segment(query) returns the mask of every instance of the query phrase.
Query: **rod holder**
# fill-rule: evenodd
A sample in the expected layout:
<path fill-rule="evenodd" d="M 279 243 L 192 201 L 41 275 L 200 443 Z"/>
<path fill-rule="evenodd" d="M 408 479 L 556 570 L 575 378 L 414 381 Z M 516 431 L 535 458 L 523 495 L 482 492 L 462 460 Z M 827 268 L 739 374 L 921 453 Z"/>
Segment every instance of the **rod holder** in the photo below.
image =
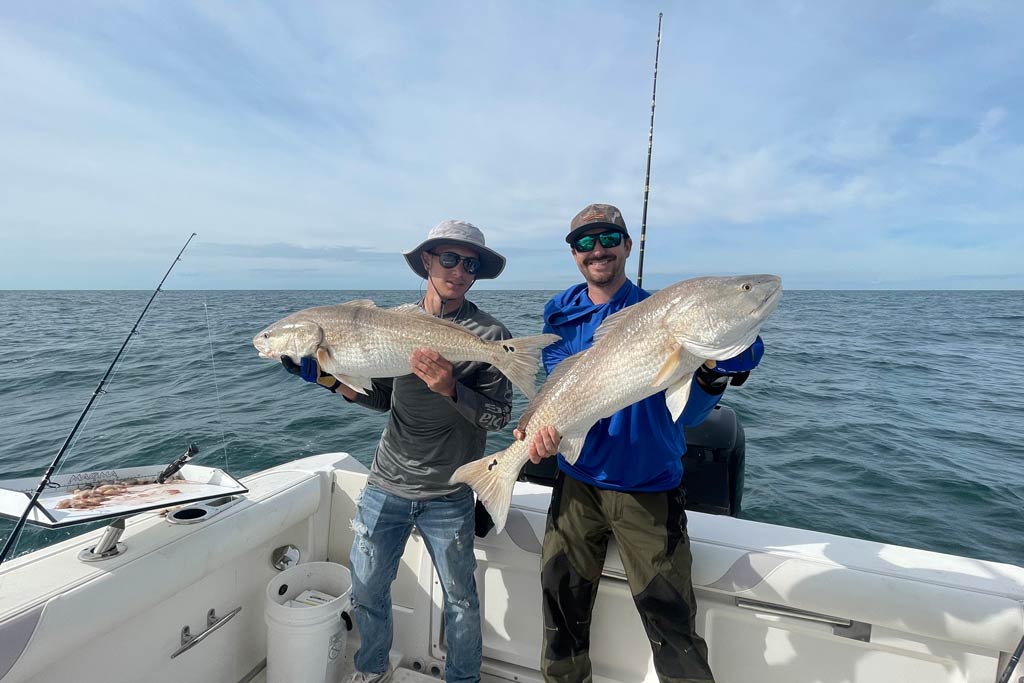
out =
<path fill-rule="evenodd" d="M 118 542 L 126 527 L 124 517 L 117 519 L 108 526 L 96 546 L 84 549 L 78 555 L 79 560 L 86 562 L 93 562 L 105 560 L 122 554 L 126 548 L 126 544 Z"/>

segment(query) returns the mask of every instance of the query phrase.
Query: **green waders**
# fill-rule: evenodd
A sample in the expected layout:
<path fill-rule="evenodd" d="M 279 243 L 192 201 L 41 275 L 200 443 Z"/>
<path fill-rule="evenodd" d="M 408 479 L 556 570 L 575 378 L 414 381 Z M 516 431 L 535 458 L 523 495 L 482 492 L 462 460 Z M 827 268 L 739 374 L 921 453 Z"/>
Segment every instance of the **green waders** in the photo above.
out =
<path fill-rule="evenodd" d="M 661 683 L 708 683 L 714 680 L 708 664 L 706 643 L 695 631 L 695 602 L 691 579 L 691 557 L 682 492 L 629 493 L 600 489 L 560 474 L 552 492 L 542 555 L 542 583 L 544 626 L 542 670 L 547 683 L 591 683 L 593 675 L 589 655 L 591 616 L 604 563 L 609 535 L 614 533 L 633 597 L 650 642 L 655 666 Z"/>

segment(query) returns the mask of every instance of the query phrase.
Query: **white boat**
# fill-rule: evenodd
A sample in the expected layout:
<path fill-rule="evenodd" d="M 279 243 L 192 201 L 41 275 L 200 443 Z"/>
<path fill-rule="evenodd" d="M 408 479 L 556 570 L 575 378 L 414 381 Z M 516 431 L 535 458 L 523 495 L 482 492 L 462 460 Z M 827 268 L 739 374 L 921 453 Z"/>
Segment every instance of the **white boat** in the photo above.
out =
<path fill-rule="evenodd" d="M 80 561 L 79 553 L 97 546 L 100 530 L 12 559 L 0 567 L 0 679 L 5 683 L 116 683 L 157 682 L 234 683 L 266 680 L 267 629 L 264 619 L 266 586 L 279 572 L 271 563 L 277 549 L 294 546 L 303 562 L 328 560 L 346 564 L 353 535 L 349 523 L 368 470 L 347 453 L 309 457 L 242 478 L 247 491 L 231 505 L 213 506 L 193 524 L 175 525 L 154 511 L 129 518 L 120 555 L 98 562 Z M 689 513 L 699 631 L 708 641 L 712 666 L 718 683 L 994 683 L 1024 632 L 1024 568 L 713 515 Z M 505 532 L 477 539 L 478 581 L 484 624 L 483 681 L 541 682 L 538 669 L 541 649 L 540 550 L 550 489 L 534 483 L 518 483 Z M 442 595 L 423 542 L 412 534 L 393 588 L 395 632 L 392 660 L 399 668 L 398 681 L 443 677 L 445 653 L 442 624 Z M 634 683 L 656 680 L 647 639 L 634 609 L 618 553 L 611 547 L 596 604 L 592 642 L 595 681 Z M 353 631 L 346 656 L 350 663 L 359 635 Z M 1024 663 L 1009 680 L 1024 682 Z"/>

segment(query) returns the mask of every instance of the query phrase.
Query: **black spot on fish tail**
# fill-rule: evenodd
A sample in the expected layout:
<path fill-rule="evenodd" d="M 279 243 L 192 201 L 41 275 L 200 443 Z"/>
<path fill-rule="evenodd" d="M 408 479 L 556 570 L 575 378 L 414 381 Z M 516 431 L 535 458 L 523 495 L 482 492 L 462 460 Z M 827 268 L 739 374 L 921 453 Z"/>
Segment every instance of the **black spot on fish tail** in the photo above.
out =
<path fill-rule="evenodd" d="M 497 458 L 494 458 L 487 468 L 489 472 L 490 471 L 496 466 L 497 466 L 498 462 Z"/>

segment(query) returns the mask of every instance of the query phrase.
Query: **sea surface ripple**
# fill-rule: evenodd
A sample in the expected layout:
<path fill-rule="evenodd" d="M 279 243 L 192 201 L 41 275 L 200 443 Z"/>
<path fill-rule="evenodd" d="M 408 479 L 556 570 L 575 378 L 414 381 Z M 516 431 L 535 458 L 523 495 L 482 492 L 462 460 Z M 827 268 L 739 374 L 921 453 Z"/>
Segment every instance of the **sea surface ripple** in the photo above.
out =
<path fill-rule="evenodd" d="M 747 434 L 747 468 L 743 518 L 1024 566 L 1024 369 L 1019 350 L 1024 333 L 1024 291 L 790 291 L 763 330 L 767 351 L 762 365 L 742 388 L 730 388 L 723 401 L 737 410 Z M 100 396 L 61 468 L 65 472 L 166 463 L 181 453 L 188 442 L 200 444 L 199 464 L 225 468 L 237 477 L 311 454 L 345 450 L 368 464 L 386 417 L 355 407 L 286 373 L 279 365 L 258 358 L 250 339 L 265 325 L 301 308 L 367 297 L 385 307 L 417 300 L 416 291 L 170 291 L 159 294 L 105 393 Z M 0 409 L 0 479 L 41 476 L 65 439 L 151 293 L 139 291 L 0 291 Z M 485 290 L 469 297 L 520 336 L 540 331 L 542 306 L 553 292 Z M 30 527 L 17 547 L 19 554 L 83 530 L 46 530 Z M 512 437 L 510 428 L 490 437 L 489 452 L 505 446 Z M 5 539 L 13 524 L 0 519 L 0 535 Z M 514 416 L 526 403 L 517 393 Z"/>

